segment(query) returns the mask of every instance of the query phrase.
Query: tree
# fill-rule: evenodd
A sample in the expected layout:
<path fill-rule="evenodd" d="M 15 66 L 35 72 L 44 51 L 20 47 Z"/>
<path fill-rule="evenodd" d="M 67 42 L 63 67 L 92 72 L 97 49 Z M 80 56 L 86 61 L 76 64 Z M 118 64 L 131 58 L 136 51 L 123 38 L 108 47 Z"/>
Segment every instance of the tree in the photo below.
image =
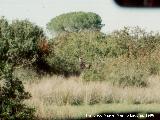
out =
<path fill-rule="evenodd" d="M 103 25 L 102 26 L 102 21 L 100 16 L 98 14 L 90 12 L 69 12 L 71 13 L 62 14 L 52 19 L 51 20 L 47 25 L 48 30 L 53 33 L 70 32 L 77 32 L 81 30 L 87 29 L 92 30 L 99 30 L 101 29 Z"/>
<path fill-rule="evenodd" d="M 37 50 L 38 52 L 37 46 L 37 42 L 38 42 L 40 38 L 44 36 L 42 29 L 27 20 L 15 20 L 10 25 L 4 17 L 0 19 L 0 81 L 3 81 L 4 85 L 0 85 L 0 119 L 5 120 L 13 120 L 17 119 L 22 120 L 29 120 L 33 119 L 33 114 L 34 110 L 35 109 L 27 107 L 25 104 L 21 103 L 26 99 L 30 98 L 31 96 L 27 91 L 26 93 L 23 85 L 21 81 L 13 75 L 13 72 L 16 67 L 20 65 L 32 63 L 35 60 L 32 58 L 36 58 Z"/>

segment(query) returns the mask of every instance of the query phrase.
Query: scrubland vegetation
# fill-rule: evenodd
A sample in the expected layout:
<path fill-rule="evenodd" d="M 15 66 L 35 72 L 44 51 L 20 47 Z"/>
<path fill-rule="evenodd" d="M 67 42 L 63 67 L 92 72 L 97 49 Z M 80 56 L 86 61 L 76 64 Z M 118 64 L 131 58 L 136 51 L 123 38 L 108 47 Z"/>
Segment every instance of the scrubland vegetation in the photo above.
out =
<path fill-rule="evenodd" d="M 112 112 L 159 112 L 160 110 L 158 107 L 160 102 L 160 94 L 158 91 L 160 84 L 160 77 L 156 76 L 153 76 L 148 79 L 149 86 L 144 88 L 134 87 L 129 87 L 121 88 L 123 87 L 114 86 L 109 83 L 97 81 L 83 82 L 80 77 L 75 77 L 65 78 L 61 76 L 54 76 L 50 77 L 46 77 L 39 80 L 38 81 L 26 82 L 25 86 L 26 90 L 32 94 L 32 98 L 26 101 L 27 105 L 37 108 L 36 114 L 39 118 L 54 119 L 63 119 L 76 118 L 80 117 L 85 118 L 86 114 L 94 115 L 99 113 Z"/>
<path fill-rule="evenodd" d="M 160 102 L 160 93 L 158 93 L 160 82 L 160 51 L 160 33 L 148 32 L 138 27 L 133 28 L 125 27 L 121 30 L 115 31 L 109 34 L 102 33 L 100 30 L 102 26 L 100 16 L 93 13 L 75 12 L 68 14 L 64 14 L 53 19 L 47 24 L 48 29 L 56 33 L 55 37 L 48 39 L 41 28 L 27 20 L 16 20 L 10 23 L 4 18 L 0 18 L 0 81 L 0 103 L 1 107 L 0 112 L 0 118 L 3 120 L 19 119 L 24 120 L 29 119 L 54 119 L 58 118 L 60 119 L 81 117 L 85 117 L 84 111 L 95 114 L 98 112 L 107 112 L 108 110 L 102 108 L 102 105 L 106 106 L 118 104 L 123 104 L 127 105 L 131 104 L 151 104 L 148 108 L 150 110 L 152 104 L 159 104 Z M 148 112 L 149 110 L 145 111 L 144 106 L 142 105 L 142 111 Z M 62 21 L 65 17 L 66 21 Z M 109 111 L 112 112 L 116 112 L 116 108 L 115 111 Z M 138 109 L 132 109 L 136 111 Z"/>

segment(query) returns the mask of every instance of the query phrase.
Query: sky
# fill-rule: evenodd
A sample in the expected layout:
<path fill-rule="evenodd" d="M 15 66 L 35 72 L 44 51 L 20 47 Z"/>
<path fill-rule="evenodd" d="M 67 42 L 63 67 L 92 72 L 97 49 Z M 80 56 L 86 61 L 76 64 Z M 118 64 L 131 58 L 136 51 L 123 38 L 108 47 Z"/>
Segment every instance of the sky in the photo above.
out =
<path fill-rule="evenodd" d="M 63 13 L 71 12 L 75 11 L 94 12 L 100 15 L 105 26 L 103 27 L 102 31 L 106 33 L 112 32 L 112 31 L 123 28 L 125 26 L 139 26 L 146 29 L 148 31 L 156 31 L 156 32 L 160 31 L 160 8 L 149 9 L 139 8 L 122 8 L 116 5 L 113 1 L 114 0 L 0 0 L 0 16 L 5 16 L 6 18 L 10 20 L 19 19 L 27 19 L 44 28 L 45 29 L 46 28 L 46 24 L 53 18 Z"/>

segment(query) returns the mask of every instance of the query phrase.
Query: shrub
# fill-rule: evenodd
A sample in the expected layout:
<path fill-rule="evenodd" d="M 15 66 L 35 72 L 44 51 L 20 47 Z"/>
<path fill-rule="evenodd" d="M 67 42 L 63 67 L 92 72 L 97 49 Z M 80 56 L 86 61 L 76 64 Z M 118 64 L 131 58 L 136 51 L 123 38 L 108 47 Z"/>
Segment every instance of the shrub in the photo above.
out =
<path fill-rule="evenodd" d="M 82 71 L 81 77 L 86 81 L 104 81 L 105 79 L 104 74 L 103 76 L 104 72 L 103 74 L 102 70 L 105 64 L 101 61 L 103 60 L 98 60 L 98 59 L 94 61 L 93 61 L 92 65 L 90 69 L 85 69 L 87 70 Z"/>
<path fill-rule="evenodd" d="M 149 69 L 149 73 L 152 75 L 159 75 L 160 69 L 160 51 L 159 53 L 160 47 L 158 43 L 156 46 L 157 47 L 153 49 L 155 49 L 148 57 L 148 64 L 145 66 L 148 66 Z"/>
<path fill-rule="evenodd" d="M 32 108 L 27 107 L 23 102 L 26 99 L 28 99 L 32 96 L 27 92 L 25 92 L 24 87 L 21 81 L 17 78 L 13 77 L 12 72 L 13 74 L 12 68 L 11 70 L 10 66 L 6 65 L 3 71 L 4 73 L 4 77 L 2 78 L 6 81 L 5 82 L 4 86 L 1 86 L 1 92 L 0 90 L 1 95 L 0 100 L 0 118 L 3 120 L 11 120 L 15 119 L 24 120 L 29 120 L 34 119 L 34 111 L 36 111 Z"/>
<path fill-rule="evenodd" d="M 73 74 L 78 74 L 82 73 L 81 75 L 85 81 L 99 80 L 101 81 L 103 80 L 110 81 L 114 84 L 125 86 L 140 86 L 142 87 L 147 86 L 146 78 L 150 75 L 159 74 L 159 59 L 155 56 L 159 56 L 158 49 L 159 51 L 159 41 L 160 37 L 159 34 L 155 34 L 151 32 L 148 33 L 138 27 L 132 28 L 126 28 L 114 32 L 108 35 L 104 35 L 104 34 L 98 31 L 85 31 L 85 30 L 77 32 L 68 33 L 66 32 L 55 37 L 51 46 L 51 54 L 48 56 L 44 56 L 44 59 L 51 68 L 54 73 L 60 73 L 68 75 Z M 81 69 L 80 64 L 79 58 L 81 58 L 85 65 L 90 65 L 90 68 Z"/>
<path fill-rule="evenodd" d="M 129 86 L 134 86 L 143 87 L 147 86 L 147 80 L 146 80 L 149 74 L 147 70 L 146 72 L 145 69 L 138 65 L 137 61 L 131 60 L 130 61 L 127 57 L 125 60 L 125 58 L 121 56 L 120 58 L 109 58 L 105 60 L 101 63 L 99 63 L 99 66 L 95 67 L 94 71 L 97 71 L 95 72 L 91 72 L 88 70 L 82 74 L 83 78 L 88 81 L 99 80 L 108 81 L 115 85 L 122 86 L 122 87 Z"/>
<path fill-rule="evenodd" d="M 107 36 L 107 44 L 106 48 L 108 49 L 108 57 L 117 57 L 125 54 L 129 57 L 137 58 L 140 57 L 145 56 L 151 54 L 160 43 L 160 37 L 159 33 L 147 32 L 144 30 L 138 27 L 133 28 L 125 27 L 124 28 L 124 29 L 118 31 L 114 31 L 114 32 L 108 35 Z"/>
<path fill-rule="evenodd" d="M 131 40 L 131 37 L 129 33 L 129 29 L 127 28 L 122 29 L 124 30 L 116 31 L 107 36 L 107 44 L 106 48 L 108 51 L 108 52 L 107 56 L 110 57 L 117 57 L 121 55 L 125 54 L 129 52 L 129 48 L 131 44 L 133 44 Z"/>
<path fill-rule="evenodd" d="M 132 60 L 134 59 L 129 60 L 122 57 L 123 58 L 119 58 L 113 62 L 115 63 L 110 65 L 109 64 L 105 66 L 104 70 L 106 69 L 106 71 L 104 72 L 108 73 L 106 75 L 106 79 L 110 81 L 114 84 L 116 84 L 122 86 L 132 86 L 145 87 L 147 84 L 147 80 L 148 74 L 146 70 L 145 72 L 145 69 L 141 66 L 137 60 Z M 107 69 L 109 66 L 110 68 L 111 69 Z"/>
<path fill-rule="evenodd" d="M 1 28 L 0 35 L 0 45 L 1 43 L 0 50 L 1 54 L 0 58 L 1 60 L 5 59 L 4 56 L 5 56 L 11 59 L 8 61 L 16 64 L 26 62 L 26 59 L 30 59 L 30 60 L 37 56 L 38 49 L 37 44 L 41 37 L 45 37 L 44 36 L 42 29 L 30 22 L 26 20 L 16 20 L 9 24 L 8 21 L 3 18 L 1 18 L 0 21 L 0 30 Z"/>
<path fill-rule="evenodd" d="M 13 21 L 10 25 L 8 22 L 5 18 L 1 18 L 0 21 L 0 45 L 1 43 L 0 50 L 0 78 L 1 82 L 2 80 L 4 81 L 4 85 L 0 87 L 0 98 L 0 118 L 3 120 L 3 119 L 8 120 L 14 119 L 25 120 L 30 120 L 34 118 L 33 116 L 34 114 L 34 109 L 28 107 L 23 104 L 23 101 L 31 97 L 29 93 L 24 91 L 24 87 L 22 83 L 18 78 L 14 77 L 13 73 L 16 67 L 20 65 L 24 65 L 32 63 L 35 59 L 33 58 L 36 58 L 38 49 L 37 48 L 37 43 L 39 39 L 43 36 L 44 36 L 42 29 L 30 22 L 26 20 L 18 21 L 20 20 Z"/>
<path fill-rule="evenodd" d="M 84 61 L 86 65 L 91 65 L 93 62 L 95 60 L 102 57 L 102 58 L 104 57 L 106 53 L 105 49 L 106 43 L 102 40 L 103 35 L 102 33 L 94 31 L 81 31 L 83 32 L 75 33 L 68 33 L 58 36 L 55 38 L 54 38 L 51 49 L 52 49 L 51 55 L 50 53 L 49 56 L 44 57 L 47 62 L 52 68 L 54 72 L 65 74 L 76 74 L 80 73 L 82 69 L 81 70 L 80 65 L 79 58 L 83 58 L 83 63 Z"/>
<path fill-rule="evenodd" d="M 88 70 L 84 71 L 82 75 L 84 79 L 88 81 L 99 80 L 106 80 L 118 85 L 123 86 L 136 86 L 143 87 L 147 85 L 147 79 L 149 75 L 155 75 L 159 74 L 159 52 L 159 34 L 148 33 L 141 29 L 137 27 L 132 29 L 126 28 L 122 30 L 118 31 L 116 31 L 106 36 L 104 40 L 106 44 L 105 49 L 106 53 L 103 60 L 97 59 L 93 62 L 96 63 L 100 63 L 94 67 L 92 63 L 92 68 Z"/>

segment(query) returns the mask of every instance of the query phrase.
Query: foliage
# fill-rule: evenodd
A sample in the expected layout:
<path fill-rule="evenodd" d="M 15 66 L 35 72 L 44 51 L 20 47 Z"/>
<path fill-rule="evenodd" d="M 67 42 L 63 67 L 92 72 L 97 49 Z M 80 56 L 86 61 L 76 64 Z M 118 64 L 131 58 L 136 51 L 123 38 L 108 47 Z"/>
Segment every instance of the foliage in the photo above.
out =
<path fill-rule="evenodd" d="M 25 92 L 24 88 L 22 83 L 18 78 L 14 77 L 13 72 L 18 65 L 30 64 L 31 63 L 36 59 L 33 58 L 36 58 L 38 50 L 37 45 L 38 40 L 42 37 L 44 36 L 42 29 L 30 22 L 26 20 L 21 20 L 23 21 L 17 20 L 14 21 L 10 24 L 5 18 L 1 18 L 0 21 L 0 45 L 1 43 L 0 50 L 0 78 L 1 82 L 2 80 L 4 81 L 4 85 L 0 87 L 1 91 L 0 92 L 1 96 L 0 107 L 1 105 L 0 118 L 3 120 L 3 119 L 7 120 L 16 119 L 24 120 L 29 119 L 27 120 L 33 119 L 33 115 L 34 109 L 30 108 L 29 108 L 22 103 L 24 100 L 29 98 L 30 94 L 27 92 Z"/>
<path fill-rule="evenodd" d="M 50 55 L 44 57 L 47 62 L 53 69 L 56 72 L 64 74 L 76 74 L 81 72 L 80 63 L 79 58 L 82 58 L 84 63 L 87 65 L 91 65 L 96 59 L 104 57 L 106 53 L 105 49 L 106 43 L 101 39 L 104 37 L 102 33 L 101 32 L 93 31 L 81 31 L 83 32 L 75 33 L 77 32 L 71 33 L 69 33 L 57 36 L 56 39 L 55 37 L 51 46 L 51 51 L 52 51 Z"/>
<path fill-rule="evenodd" d="M 127 27 L 124 27 L 124 29 L 117 31 L 112 32 L 111 34 L 107 35 L 107 44 L 106 48 L 108 49 L 108 57 L 117 57 L 125 54 L 129 57 L 139 58 L 137 57 L 142 56 L 143 56 L 151 54 L 160 43 L 160 37 L 159 33 L 147 32 L 144 30 L 138 27 L 131 28 Z"/>
<path fill-rule="evenodd" d="M 47 27 L 51 32 L 60 33 L 65 31 L 66 32 L 75 32 L 86 29 L 95 30 L 100 30 L 103 25 L 100 23 L 102 22 L 101 18 L 98 14 L 90 12 L 86 13 L 87 12 L 69 12 L 71 13 L 66 13 L 58 16 L 52 19 L 47 25 Z"/>
<path fill-rule="evenodd" d="M 117 57 L 124 54 L 128 53 L 130 44 L 131 44 L 131 35 L 130 37 L 128 28 L 124 28 L 124 29 L 119 31 L 115 31 L 107 36 L 107 44 L 106 48 L 108 51 L 108 55 L 106 56 L 111 57 Z"/>
<path fill-rule="evenodd" d="M 102 71 L 106 73 L 105 75 L 105 79 L 112 82 L 114 84 L 116 84 L 124 87 L 127 86 L 132 86 L 143 87 L 147 86 L 147 78 L 149 75 L 147 70 L 143 68 L 143 66 L 138 60 L 125 58 L 124 57 L 120 57 L 120 58 L 115 59 L 109 62 L 107 62 Z"/>
<path fill-rule="evenodd" d="M 103 74 L 106 74 L 102 71 L 105 64 L 103 59 L 98 59 L 100 60 L 96 60 L 92 63 L 92 67 L 89 69 L 85 69 L 84 72 L 83 70 L 81 75 L 82 77 L 85 81 L 104 81 L 105 79 L 105 75 Z"/>
<path fill-rule="evenodd" d="M 0 118 L 3 120 L 12 120 L 16 119 L 23 120 L 30 120 L 34 118 L 34 109 L 32 108 L 28 108 L 25 104 L 24 106 L 23 101 L 26 99 L 28 99 L 32 96 L 29 93 L 24 91 L 24 87 L 21 81 L 13 76 L 12 74 L 13 72 L 10 65 L 6 65 L 3 71 L 4 72 L 4 76 L 3 78 L 5 81 L 5 85 L 0 89 L 2 89 L 1 91 L 0 104 L 1 108 L 0 113 Z"/>
<path fill-rule="evenodd" d="M 147 86 L 147 78 L 151 75 L 155 75 L 159 74 L 160 68 L 159 55 L 159 46 L 160 38 L 159 34 L 155 33 L 157 34 L 151 33 L 153 32 L 148 33 L 138 27 L 137 27 L 133 29 L 128 28 L 124 28 L 123 30 L 113 32 L 105 38 L 107 43 L 106 48 L 108 52 L 104 58 L 106 58 L 101 62 L 97 59 L 99 62 L 98 66 L 92 68 L 92 69 L 85 71 L 82 75 L 85 80 L 106 80 L 111 82 L 114 84 L 122 86 L 134 86 L 143 87 Z"/>
<path fill-rule="evenodd" d="M 21 20 L 23 21 L 17 20 L 13 21 L 10 25 L 8 22 L 8 21 L 3 18 L 0 21 L 1 31 L 0 32 L 0 44 L 1 44 L 0 48 L 0 52 L 1 56 L 0 55 L 0 60 L 3 60 L 8 59 L 8 63 L 9 62 L 13 64 L 21 64 L 24 62 L 26 62 L 26 59 L 30 59 L 30 60 L 36 57 L 38 50 L 37 43 L 40 38 L 44 36 L 42 29 L 37 26 L 26 20 Z"/>
<path fill-rule="evenodd" d="M 154 52 L 159 50 L 159 43 L 160 35 L 157 33 L 151 33 L 153 32 L 148 33 L 138 27 L 133 28 L 129 28 L 125 27 L 124 29 L 118 31 L 114 31 L 113 33 L 106 35 L 100 32 L 96 31 L 86 31 L 84 30 L 80 32 L 65 33 L 61 34 L 54 38 L 51 47 L 51 54 L 48 56 L 44 56 L 45 60 L 55 73 L 70 74 L 82 73 L 81 75 L 85 81 L 89 81 L 96 80 L 101 81 L 103 80 L 110 81 L 114 84 L 125 86 L 139 86 L 143 87 L 147 85 L 146 79 L 150 75 L 159 74 L 159 60 L 154 56 L 159 56 L 159 52 Z M 82 58 L 84 63 L 90 65 L 90 68 L 80 69 L 80 63 L 79 58 Z M 114 62 L 114 64 L 111 63 Z"/>

